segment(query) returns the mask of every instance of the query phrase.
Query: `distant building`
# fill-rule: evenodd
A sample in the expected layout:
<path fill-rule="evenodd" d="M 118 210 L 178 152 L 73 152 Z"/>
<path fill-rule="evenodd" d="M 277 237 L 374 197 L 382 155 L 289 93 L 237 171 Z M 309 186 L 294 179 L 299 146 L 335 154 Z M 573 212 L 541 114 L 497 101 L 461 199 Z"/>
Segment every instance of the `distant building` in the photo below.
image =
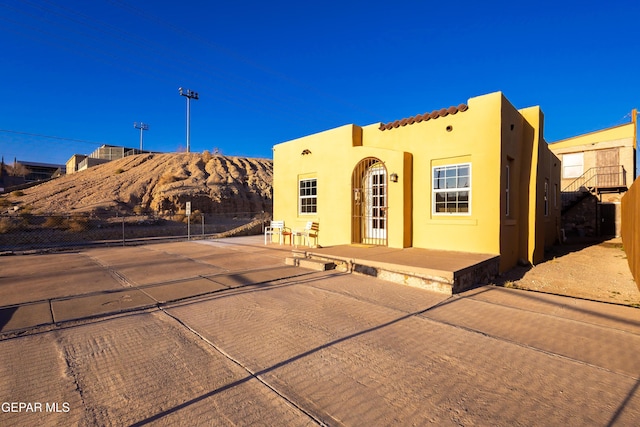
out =
<path fill-rule="evenodd" d="M 78 171 L 78 165 L 84 160 L 88 157 L 88 156 L 80 154 L 74 154 L 66 163 L 66 174 L 70 174 L 74 173 Z"/>
<path fill-rule="evenodd" d="M 599 236 L 620 235 L 620 202 L 622 197 L 632 184 L 637 174 L 636 156 L 637 142 L 637 113 L 635 109 L 632 113 L 632 119 L 629 123 L 592 132 L 549 144 L 550 150 L 562 160 L 561 180 L 563 227 L 566 231 L 572 231 L 585 236 Z"/>
<path fill-rule="evenodd" d="M 0 192 L 22 187 L 35 183 L 48 180 L 66 173 L 64 165 L 27 161 L 14 159 L 13 164 L 6 164 L 3 158 L 0 165 Z"/>
<path fill-rule="evenodd" d="M 17 162 L 27 168 L 29 172 L 25 177 L 25 181 L 29 183 L 39 181 L 45 180 L 65 174 L 66 165 L 44 163 L 25 161 L 19 160 Z"/>
<path fill-rule="evenodd" d="M 151 151 L 141 150 L 134 148 L 110 145 L 103 145 L 87 156 L 85 155 L 75 154 L 67 161 L 66 166 L 67 174 L 70 174 L 87 169 L 94 166 L 132 155 L 146 153 L 151 153 Z"/>

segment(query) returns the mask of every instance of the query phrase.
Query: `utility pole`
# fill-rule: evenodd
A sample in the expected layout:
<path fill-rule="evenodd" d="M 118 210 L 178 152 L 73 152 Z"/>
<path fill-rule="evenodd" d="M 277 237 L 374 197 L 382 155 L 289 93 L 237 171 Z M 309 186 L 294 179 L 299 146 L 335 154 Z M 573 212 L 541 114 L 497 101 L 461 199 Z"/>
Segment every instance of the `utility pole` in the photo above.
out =
<path fill-rule="evenodd" d="M 149 130 L 149 125 L 142 122 L 138 123 L 139 122 L 134 122 L 134 128 L 139 129 L 140 131 L 140 150 L 142 153 L 143 147 L 143 131 L 148 130 Z"/>
<path fill-rule="evenodd" d="M 180 96 L 185 96 L 187 99 L 187 115 L 186 132 L 186 136 L 187 152 L 190 152 L 190 103 L 191 99 L 198 100 L 199 98 L 199 94 L 189 89 L 184 89 L 180 86 L 179 90 Z"/>

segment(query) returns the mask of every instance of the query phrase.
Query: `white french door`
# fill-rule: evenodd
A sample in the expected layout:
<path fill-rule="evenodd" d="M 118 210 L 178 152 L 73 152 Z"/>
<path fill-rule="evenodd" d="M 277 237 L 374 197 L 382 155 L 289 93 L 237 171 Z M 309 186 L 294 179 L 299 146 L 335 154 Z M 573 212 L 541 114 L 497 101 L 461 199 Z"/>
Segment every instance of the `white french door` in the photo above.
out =
<path fill-rule="evenodd" d="M 377 164 L 369 168 L 365 176 L 365 189 L 364 193 L 365 215 L 365 239 L 386 239 L 387 223 L 386 213 L 387 209 L 386 169 L 381 164 Z"/>

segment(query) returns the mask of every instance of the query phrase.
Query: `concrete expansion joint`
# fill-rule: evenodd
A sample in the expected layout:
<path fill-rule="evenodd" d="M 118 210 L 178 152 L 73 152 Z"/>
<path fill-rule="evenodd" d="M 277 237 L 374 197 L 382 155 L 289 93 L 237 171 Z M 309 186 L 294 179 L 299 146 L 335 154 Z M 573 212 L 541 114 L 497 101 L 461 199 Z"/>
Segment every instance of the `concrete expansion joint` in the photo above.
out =
<path fill-rule="evenodd" d="M 131 281 L 109 265 L 104 263 L 98 258 L 89 255 L 85 255 L 93 262 L 97 264 L 101 267 L 105 269 L 113 278 L 125 287 L 135 287 L 138 285 Z"/>
<path fill-rule="evenodd" d="M 282 398 L 288 404 L 304 414 L 313 422 L 320 426 L 329 426 L 320 419 L 296 403 L 282 392 L 262 378 L 261 373 L 266 373 L 279 365 L 270 368 L 266 368 L 258 372 L 255 372 L 243 363 L 232 356 L 206 337 L 194 329 L 177 317 L 173 315 L 161 307 L 160 310 L 162 312 L 192 333 L 216 351 L 248 373 L 250 377 L 255 379 Z"/>
<path fill-rule="evenodd" d="M 57 328 L 63 328 L 71 325 L 87 323 L 92 323 L 90 322 L 114 317 L 123 316 L 162 309 L 159 302 L 156 302 L 139 306 L 123 308 L 105 312 L 73 318 L 69 318 L 61 320 L 55 320 L 54 316 L 52 324 Z M 52 307 L 52 316 L 55 315 Z"/>
<path fill-rule="evenodd" d="M 441 305 L 445 305 L 445 303 L 451 301 L 451 298 L 461 299 L 466 298 L 454 295 L 452 297 L 432 307 L 417 315 L 419 317 L 429 321 L 441 324 L 485 337 L 496 341 L 503 342 L 552 357 L 562 359 L 581 365 L 601 371 L 638 381 L 640 378 L 636 375 L 632 375 L 614 370 L 573 357 L 567 355 L 542 348 L 516 340 L 486 332 L 467 326 L 440 319 L 436 319 L 429 316 L 429 311 Z"/>

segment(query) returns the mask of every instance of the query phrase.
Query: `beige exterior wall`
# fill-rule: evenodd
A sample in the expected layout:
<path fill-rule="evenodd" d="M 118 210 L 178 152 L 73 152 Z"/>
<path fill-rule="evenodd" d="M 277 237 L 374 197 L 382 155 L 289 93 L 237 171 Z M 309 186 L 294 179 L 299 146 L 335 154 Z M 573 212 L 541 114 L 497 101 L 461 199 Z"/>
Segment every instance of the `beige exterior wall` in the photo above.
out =
<path fill-rule="evenodd" d="M 506 271 L 522 259 L 535 263 L 542 259 L 544 246 L 553 244 L 560 211 L 550 205 L 546 216 L 544 209 L 544 182 L 548 182 L 547 197 L 559 180 L 559 162 L 552 156 L 542 138 L 543 121 L 540 109 L 536 107 L 520 111 L 516 109 L 499 92 L 469 99 L 467 110 L 416 123 L 380 130 L 380 123 L 362 127 L 348 125 L 274 146 L 274 219 L 285 221 L 285 226 L 301 229 L 309 219 L 320 223 L 319 244 L 325 246 L 352 243 L 352 202 L 355 196 L 351 183 L 354 169 L 366 157 L 375 157 L 385 164 L 387 176 L 398 174 L 398 182 L 388 182 L 387 234 L 389 247 L 416 247 L 502 255 L 501 270 Z M 438 213 L 434 211 L 433 168 L 469 164 L 471 169 L 470 211 L 466 213 Z M 299 179 L 317 178 L 317 212 L 311 215 L 299 213 L 298 187 Z M 507 164 L 509 168 L 509 193 L 507 197 Z"/>
<path fill-rule="evenodd" d="M 549 144 L 549 148 L 563 161 L 564 156 L 579 153 L 583 153 L 583 173 L 590 169 L 599 166 L 597 162 L 598 150 L 617 150 L 619 158 L 619 164 L 624 167 L 625 175 L 625 184 L 627 188 L 633 183 L 635 176 L 635 141 L 636 123 L 630 123 L 578 136 Z M 576 178 L 575 177 L 567 178 L 562 173 L 562 180 L 561 185 L 563 189 L 567 188 Z"/>
<path fill-rule="evenodd" d="M 66 163 L 66 174 L 72 174 L 78 171 L 78 167 L 79 163 L 83 161 L 87 156 L 78 154 L 74 154 Z"/>

